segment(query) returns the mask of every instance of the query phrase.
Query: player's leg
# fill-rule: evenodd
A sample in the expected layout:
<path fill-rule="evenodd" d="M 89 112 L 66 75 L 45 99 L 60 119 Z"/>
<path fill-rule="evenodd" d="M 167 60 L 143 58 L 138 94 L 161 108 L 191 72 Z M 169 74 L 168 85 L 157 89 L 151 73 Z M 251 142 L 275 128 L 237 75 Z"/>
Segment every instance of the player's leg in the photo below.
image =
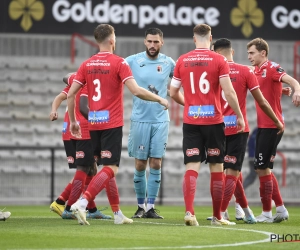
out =
<path fill-rule="evenodd" d="M 244 189 L 245 189 L 251 185 L 252 184 L 253 184 L 257 176 L 256 172 L 255 171 L 254 164 L 254 160 L 252 157 L 251 160 L 250 158 L 248 162 L 249 168 L 249 173 L 246 177 L 243 182 L 243 185 Z"/>
<path fill-rule="evenodd" d="M 185 124 L 184 122 L 183 127 L 183 148 L 182 146 L 184 157 L 184 163 L 186 166 L 186 170 L 183 179 L 182 187 L 185 205 L 185 215 L 184 219 L 187 226 L 197 226 L 199 225 L 195 215 L 194 206 L 194 200 L 197 187 L 197 183 L 198 173 L 200 169 L 200 162 L 202 161 L 202 157 L 204 152 L 203 139 L 199 130 L 199 126 L 195 125 Z"/>
<path fill-rule="evenodd" d="M 61 216 L 65 209 L 65 204 L 68 199 L 71 192 L 73 178 L 66 186 L 62 193 L 60 194 L 56 200 L 52 202 L 50 206 L 50 210 L 56 213 L 60 216 Z M 66 154 L 69 167 L 69 169 L 76 169 L 75 161 L 76 155 L 75 143 L 73 141 L 69 140 L 65 140 L 63 141 Z M 75 219 L 74 215 L 71 214 L 64 219 Z"/>
<path fill-rule="evenodd" d="M 64 213 L 66 213 L 67 214 L 71 212 L 71 206 L 78 200 L 82 193 L 85 187 L 86 179 L 91 168 L 93 168 L 95 160 L 94 159 L 91 140 L 90 139 L 86 139 L 84 140 L 74 140 L 76 143 L 76 165 L 77 169 L 74 176 L 72 184 L 72 188 L 69 199 L 66 206 Z M 81 224 L 86 222 L 83 221 L 77 220 Z M 77 217 L 75 212 L 75 216 Z"/>
<path fill-rule="evenodd" d="M 221 206 L 224 193 L 224 180 L 223 167 L 225 148 L 225 144 L 224 123 L 214 125 L 206 126 L 201 126 L 202 132 L 205 138 L 205 145 L 207 158 L 206 160 L 209 164 L 211 176 L 210 184 L 210 188 L 212 200 L 213 210 L 213 216 L 211 222 L 212 225 L 235 225 L 235 223 L 229 221 L 222 218 L 221 213 Z"/>
<path fill-rule="evenodd" d="M 150 173 L 149 173 L 147 189 L 147 211 L 144 217 L 147 218 L 152 218 L 163 219 L 163 216 L 158 215 L 158 211 L 154 207 L 155 201 L 158 195 L 161 183 L 161 170 L 162 158 L 165 154 L 168 137 L 169 126 L 169 122 L 162 122 L 160 123 L 156 123 L 152 124 L 151 131 L 151 136 L 149 159 Z"/>
<path fill-rule="evenodd" d="M 103 214 L 101 211 L 105 210 L 108 208 L 98 209 L 94 200 L 88 203 L 87 208 L 88 212 L 87 213 L 87 219 L 111 219 L 111 217 L 112 216 Z M 93 177 L 97 174 L 97 164 L 95 160 L 94 166 L 90 169 L 90 170 L 87 176 L 85 184 L 84 191 L 86 190 Z"/>
<path fill-rule="evenodd" d="M 284 220 L 288 220 L 289 216 L 289 215 L 288 211 L 284 205 L 284 204 L 280 191 L 277 179 L 273 172 L 272 174 L 271 172 L 272 177 L 273 187 L 272 200 L 273 198 L 276 208 L 276 213 L 273 217 L 273 221 L 274 223 L 278 223 L 284 221 Z M 272 154 L 273 161 L 276 155 L 277 147 L 281 139 L 283 135 L 284 134 L 279 134 L 281 135 L 277 135 L 276 146 L 276 147 L 274 147 Z"/>
<path fill-rule="evenodd" d="M 262 205 L 262 211 L 261 215 L 257 216 L 256 218 L 258 222 L 262 222 L 271 223 L 273 222 L 272 215 L 272 204 L 273 184 L 271 172 L 273 166 L 272 153 L 275 146 L 276 148 L 277 133 L 278 129 L 259 128 L 257 132 L 256 142 L 255 159 L 255 166 L 260 182 L 260 194 Z"/>
<path fill-rule="evenodd" d="M 147 162 L 149 154 L 150 141 L 151 125 L 150 123 L 144 123 L 132 121 L 131 124 L 129 136 L 128 141 L 128 150 L 129 156 L 135 158 L 135 169 L 134 173 L 133 184 L 136 196 L 138 206 L 136 211 L 132 218 L 142 218 L 146 211 L 145 201 L 146 197 L 147 189 L 147 183 L 146 172 Z"/>
<path fill-rule="evenodd" d="M 73 204 L 71 209 L 78 212 L 82 220 L 85 219 L 82 212 L 86 207 L 89 201 L 94 200 L 97 194 L 103 190 L 109 183 L 110 179 L 114 178 L 118 171 L 121 156 L 122 142 L 122 127 L 115 128 L 101 131 L 91 131 L 91 137 L 94 145 L 95 142 L 101 145 L 101 153 L 100 153 L 103 165 L 103 167 L 92 180 L 84 194 L 75 204 Z M 124 216 L 118 205 L 112 207 L 114 214 L 115 224 L 126 224 L 134 222 L 125 216 Z M 115 194 L 119 197 L 118 193 Z"/>

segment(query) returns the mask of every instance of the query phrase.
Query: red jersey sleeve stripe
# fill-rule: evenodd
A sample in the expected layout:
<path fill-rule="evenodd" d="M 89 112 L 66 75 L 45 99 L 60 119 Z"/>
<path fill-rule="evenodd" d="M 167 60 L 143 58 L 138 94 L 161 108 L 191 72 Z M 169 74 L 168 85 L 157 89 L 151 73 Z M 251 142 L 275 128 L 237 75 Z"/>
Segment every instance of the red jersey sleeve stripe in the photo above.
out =
<path fill-rule="evenodd" d="M 251 89 L 248 90 L 250 91 L 254 90 L 260 87 L 258 86 L 256 86 Z"/>
<path fill-rule="evenodd" d="M 133 79 L 135 77 L 132 76 L 130 76 L 128 77 L 124 79 L 123 79 L 122 83 L 123 83 L 127 80 L 129 79 Z"/>
<path fill-rule="evenodd" d="M 66 95 L 69 94 L 65 91 L 60 92 Z"/>
<path fill-rule="evenodd" d="M 282 78 L 282 77 L 287 74 L 285 73 L 284 73 L 280 76 L 279 81 L 280 83 Z"/>
<path fill-rule="evenodd" d="M 224 74 L 226 75 L 220 75 L 219 78 L 228 77 L 229 77 L 229 74 Z"/>
<path fill-rule="evenodd" d="M 83 86 L 86 85 L 84 84 L 79 81 L 74 79 L 74 81 Z"/>

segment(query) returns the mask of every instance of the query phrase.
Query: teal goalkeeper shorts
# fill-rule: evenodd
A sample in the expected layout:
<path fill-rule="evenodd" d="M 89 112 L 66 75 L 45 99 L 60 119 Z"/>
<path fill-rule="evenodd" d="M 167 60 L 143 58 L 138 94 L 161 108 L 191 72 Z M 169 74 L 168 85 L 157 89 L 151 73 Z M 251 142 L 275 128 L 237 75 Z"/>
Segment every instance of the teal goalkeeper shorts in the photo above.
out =
<path fill-rule="evenodd" d="M 168 138 L 169 126 L 169 122 L 149 123 L 145 122 L 141 122 L 131 121 L 131 123 L 128 141 L 128 152 L 129 156 L 141 160 L 146 160 L 151 157 L 152 158 L 162 158 L 165 154 Z"/>

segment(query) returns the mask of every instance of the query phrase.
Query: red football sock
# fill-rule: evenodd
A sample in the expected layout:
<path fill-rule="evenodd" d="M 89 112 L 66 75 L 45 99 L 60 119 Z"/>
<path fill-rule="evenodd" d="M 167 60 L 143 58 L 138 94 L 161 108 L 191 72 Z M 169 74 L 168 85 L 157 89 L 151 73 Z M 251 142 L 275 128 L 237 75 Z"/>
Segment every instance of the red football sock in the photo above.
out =
<path fill-rule="evenodd" d="M 240 172 L 239 176 L 238 180 L 239 179 L 242 184 L 243 184 L 243 177 L 242 172 Z"/>
<path fill-rule="evenodd" d="M 112 178 L 111 178 L 105 188 L 106 190 L 107 195 L 111 208 L 113 212 L 116 212 L 120 210 L 119 203 L 119 196 L 118 189 L 115 176 Z"/>
<path fill-rule="evenodd" d="M 59 199 L 65 202 L 68 200 L 72 189 L 72 183 L 68 183 L 68 184 L 65 188 L 63 192 L 62 192 L 58 198 Z"/>
<path fill-rule="evenodd" d="M 236 202 L 239 203 L 242 208 L 247 208 L 248 206 L 247 198 L 246 197 L 242 182 L 240 178 L 238 178 L 236 185 L 236 187 L 234 193 L 234 194 L 236 198 Z"/>
<path fill-rule="evenodd" d="M 264 212 L 268 212 L 272 210 L 272 201 L 273 185 L 272 178 L 271 174 L 269 175 L 259 177 L 260 183 L 260 193 L 261 201 L 263 206 L 263 210 Z"/>
<path fill-rule="evenodd" d="M 82 194 L 87 175 L 86 173 L 80 170 L 77 170 L 73 179 L 72 186 L 72 191 L 71 191 L 69 199 L 67 205 L 70 206 L 74 204 L 80 197 L 81 193 Z"/>
<path fill-rule="evenodd" d="M 221 208 L 221 212 L 225 212 L 228 206 L 234 192 L 236 188 L 236 184 L 238 179 L 237 178 L 236 176 L 230 175 L 226 175 L 225 178 L 224 185 L 225 185 L 223 197 Z"/>
<path fill-rule="evenodd" d="M 183 191 L 186 212 L 188 211 L 194 215 L 194 208 L 193 203 L 194 205 L 194 199 L 196 190 L 198 173 L 196 171 L 192 170 L 187 170 L 184 176 L 182 187 Z"/>
<path fill-rule="evenodd" d="M 283 202 L 282 197 L 280 193 L 278 182 L 275 175 L 272 173 L 271 173 L 273 185 L 273 189 L 272 198 L 274 200 L 276 207 L 284 205 L 283 204 Z"/>
<path fill-rule="evenodd" d="M 90 200 L 87 206 L 88 210 L 96 209 L 96 205 L 93 199 L 91 202 Z M 86 179 L 85 184 L 84 191 L 86 190 L 89 184 L 93 178 L 95 176 L 87 176 Z"/>
<path fill-rule="evenodd" d="M 85 198 L 89 201 L 94 200 L 97 194 L 103 190 L 109 181 L 110 179 L 114 177 L 114 173 L 112 169 L 110 167 L 104 166 L 97 174 L 92 180 L 89 185 L 83 196 Z"/>
<path fill-rule="evenodd" d="M 224 187 L 224 183 L 223 172 L 212 172 L 211 175 L 210 188 L 212 200 L 213 210 L 213 216 L 217 218 L 219 221 L 222 217 L 221 216 L 221 206 L 223 197 Z"/>

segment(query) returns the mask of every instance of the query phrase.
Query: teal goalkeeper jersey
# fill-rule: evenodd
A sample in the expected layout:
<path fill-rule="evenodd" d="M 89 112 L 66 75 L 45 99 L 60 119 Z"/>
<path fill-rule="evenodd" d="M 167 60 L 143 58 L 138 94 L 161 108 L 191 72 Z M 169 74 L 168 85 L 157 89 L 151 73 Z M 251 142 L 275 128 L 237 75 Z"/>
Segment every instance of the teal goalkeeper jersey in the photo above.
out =
<path fill-rule="evenodd" d="M 159 53 L 157 59 L 152 60 L 147 57 L 146 52 L 142 52 L 137 54 L 132 55 L 126 58 L 126 60 L 130 66 L 134 77 L 138 85 L 164 98 L 167 98 L 167 93 L 169 78 L 172 78 L 175 65 L 175 63 L 173 59 L 163 54 Z M 131 117 L 131 121 L 148 122 L 162 122 L 169 121 L 169 115 L 168 110 L 164 110 L 163 106 L 156 102 L 146 101 L 134 96 L 133 99 L 133 107 Z"/>

